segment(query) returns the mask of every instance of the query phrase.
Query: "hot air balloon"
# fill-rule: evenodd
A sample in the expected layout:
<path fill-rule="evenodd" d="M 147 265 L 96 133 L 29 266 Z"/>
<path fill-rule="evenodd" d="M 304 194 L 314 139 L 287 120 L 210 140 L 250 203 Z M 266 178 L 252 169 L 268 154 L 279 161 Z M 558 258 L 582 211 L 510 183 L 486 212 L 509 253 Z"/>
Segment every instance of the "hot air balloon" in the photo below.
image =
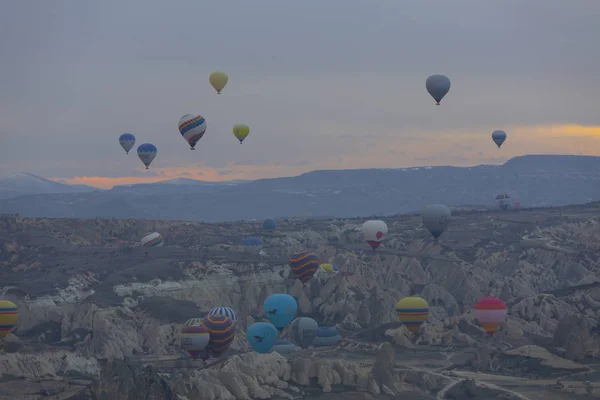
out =
<path fill-rule="evenodd" d="M 501 193 L 497 195 L 496 194 L 495 201 L 496 204 L 500 209 L 505 210 L 510 206 L 511 200 L 510 196 L 506 193 Z"/>
<path fill-rule="evenodd" d="M 137 150 L 138 156 L 143 163 L 146 167 L 146 169 L 149 169 L 149 166 L 155 158 L 157 154 L 157 148 L 153 144 L 147 143 L 143 143 L 145 144 L 140 145 Z"/>
<path fill-rule="evenodd" d="M 199 115 L 185 114 L 179 121 L 178 125 L 180 133 L 190 146 L 190 150 L 195 150 L 195 146 L 205 133 L 207 128 L 207 124 L 205 118 Z"/>
<path fill-rule="evenodd" d="M 13 302 L 6 300 L 0 300 L 0 340 L 4 339 L 14 328 L 18 319 L 18 308 Z"/>
<path fill-rule="evenodd" d="M 416 332 L 427 318 L 429 313 L 429 306 L 426 300 L 419 297 L 406 297 L 397 302 L 396 307 L 396 313 L 399 320 L 412 332 Z"/>
<path fill-rule="evenodd" d="M 283 340 L 277 340 L 274 345 L 272 349 L 272 351 L 276 352 L 280 354 L 288 354 L 293 352 L 296 351 L 296 346 L 289 340 L 281 339 Z"/>
<path fill-rule="evenodd" d="M 428 229 L 435 239 L 439 238 L 446 229 L 451 217 L 451 213 L 449 209 L 444 205 L 439 204 L 437 205 L 431 205 L 424 208 L 421 213 L 421 217 L 423 225 Z"/>
<path fill-rule="evenodd" d="M 251 325 L 247 330 L 246 336 L 249 344 L 257 353 L 266 353 L 270 352 L 278 338 L 278 331 L 271 323 L 259 322 Z"/>
<path fill-rule="evenodd" d="M 242 240 L 241 243 L 243 246 L 258 247 L 262 247 L 263 245 L 263 240 L 257 237 L 247 237 Z"/>
<path fill-rule="evenodd" d="M 127 155 L 128 153 L 134 145 L 136 140 L 134 135 L 129 133 L 123 133 L 119 138 L 119 142 L 121 146 L 126 152 Z"/>
<path fill-rule="evenodd" d="M 201 325 L 190 325 L 183 327 L 180 333 L 181 341 L 181 347 L 189 353 L 192 358 L 196 358 L 205 353 L 205 350 L 210 340 L 210 335 L 207 329 Z"/>
<path fill-rule="evenodd" d="M 149 233 L 144 236 L 141 240 L 142 246 L 145 247 L 162 247 L 164 244 L 164 239 L 163 237 L 160 233 L 156 232 L 152 232 L 154 233 Z"/>
<path fill-rule="evenodd" d="M 336 274 L 339 270 L 339 268 L 334 264 L 325 263 L 320 265 L 321 270 L 331 274 Z"/>
<path fill-rule="evenodd" d="M 300 317 L 293 320 L 290 326 L 290 335 L 293 342 L 302 348 L 305 349 L 309 347 L 317 336 L 317 332 L 319 328 L 317 323 L 314 319 L 306 317 Z"/>
<path fill-rule="evenodd" d="M 235 312 L 232 308 L 220 306 L 221 307 L 216 307 L 210 310 L 208 314 L 209 315 L 211 316 L 216 315 L 222 315 L 227 317 L 231 320 L 235 322 L 237 321 L 237 317 Z"/>
<path fill-rule="evenodd" d="M 500 326 L 505 320 L 507 316 L 507 307 L 503 301 L 494 297 L 485 297 L 477 302 L 474 308 L 474 312 L 477 319 L 486 332 L 491 336 L 497 331 Z"/>
<path fill-rule="evenodd" d="M 184 324 L 184 327 L 189 326 L 197 326 L 202 324 L 202 318 L 190 318 L 192 319 L 188 319 Z"/>
<path fill-rule="evenodd" d="M 277 226 L 276 222 L 274 219 L 268 218 L 264 220 L 263 225 L 263 229 L 266 230 L 275 230 Z"/>
<path fill-rule="evenodd" d="M 504 142 L 506 140 L 507 136 L 506 132 L 501 130 L 496 130 L 492 132 L 492 139 L 499 149 L 501 146 Z"/>
<path fill-rule="evenodd" d="M 294 318 L 296 314 L 298 306 L 296 301 L 292 296 L 285 294 L 273 294 L 265 299 L 263 306 L 263 311 L 268 320 L 281 332 Z"/>
<path fill-rule="evenodd" d="M 289 260 L 289 264 L 291 268 L 293 275 L 303 283 L 307 282 L 312 278 L 319 267 L 320 263 L 318 256 L 314 253 L 307 250 L 302 251 L 293 253 Z"/>
<path fill-rule="evenodd" d="M 320 327 L 318 330 L 317 335 L 312 344 L 314 347 L 331 346 L 335 346 L 341 341 L 341 337 L 338 331 L 335 327 Z"/>
<path fill-rule="evenodd" d="M 441 101 L 450 89 L 451 84 L 450 80 L 447 76 L 443 75 L 432 75 L 427 78 L 426 83 L 426 89 L 436 102 L 439 106 Z"/>
<path fill-rule="evenodd" d="M 224 88 L 228 81 L 228 77 L 225 73 L 220 71 L 216 71 L 216 72 L 211 73 L 209 77 L 209 80 L 214 89 L 216 90 L 219 95 L 223 89 Z"/>
<path fill-rule="evenodd" d="M 378 220 L 370 220 L 365 222 L 362 226 L 362 230 L 364 237 L 364 239 L 370 247 L 374 250 L 379 247 L 381 243 L 384 239 L 388 233 L 388 229 L 387 225 L 384 221 Z"/>
<path fill-rule="evenodd" d="M 248 125 L 242 124 L 238 124 L 233 127 L 233 134 L 239 141 L 241 145 L 244 140 L 250 133 L 250 127 L 249 129 Z"/>
<path fill-rule="evenodd" d="M 229 348 L 235 337 L 235 322 L 224 315 L 215 314 L 217 315 L 207 315 L 203 320 L 202 325 L 207 329 L 210 334 L 210 338 L 208 348 L 211 352 L 217 356 L 223 353 Z"/>

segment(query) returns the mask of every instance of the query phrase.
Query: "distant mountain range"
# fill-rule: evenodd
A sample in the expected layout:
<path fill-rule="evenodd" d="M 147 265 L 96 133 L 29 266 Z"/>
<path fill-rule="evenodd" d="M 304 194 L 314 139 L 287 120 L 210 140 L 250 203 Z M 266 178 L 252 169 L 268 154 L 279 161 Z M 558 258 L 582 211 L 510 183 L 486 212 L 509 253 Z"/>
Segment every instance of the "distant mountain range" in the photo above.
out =
<path fill-rule="evenodd" d="M 0 180 L 0 213 L 18 213 L 25 216 L 66 217 L 86 218 L 101 217 L 219 221 L 292 216 L 332 216 L 343 217 L 380 214 L 385 215 L 415 211 L 428 204 L 441 203 L 451 206 L 470 204 L 492 205 L 496 194 L 506 192 L 520 201 L 522 207 L 555 206 L 600 200 L 600 157 L 559 155 L 529 155 L 514 158 L 499 166 L 486 165 L 471 167 L 422 167 L 394 169 L 330 170 L 308 172 L 299 176 L 251 181 L 205 182 L 182 178 L 155 183 L 117 186 L 110 190 L 101 190 L 82 185 L 70 185 L 52 181 L 29 174 L 20 174 Z"/>

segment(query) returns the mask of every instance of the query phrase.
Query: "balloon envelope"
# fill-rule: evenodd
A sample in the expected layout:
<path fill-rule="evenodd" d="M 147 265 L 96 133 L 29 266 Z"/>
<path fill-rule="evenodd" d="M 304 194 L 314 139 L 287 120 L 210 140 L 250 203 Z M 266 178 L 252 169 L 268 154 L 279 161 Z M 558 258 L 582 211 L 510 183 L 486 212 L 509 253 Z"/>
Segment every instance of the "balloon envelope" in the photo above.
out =
<path fill-rule="evenodd" d="M 500 148 L 502 144 L 503 144 L 507 137 L 507 135 L 505 131 L 500 130 L 496 130 L 492 132 L 492 139 L 496 145 Z"/>
<path fill-rule="evenodd" d="M 364 240 L 374 249 L 378 248 L 379 246 L 386 236 L 388 232 L 387 224 L 383 221 L 379 220 L 370 220 L 365 222 L 362 226 L 362 231 L 364 236 Z"/>
<path fill-rule="evenodd" d="M 263 225 L 263 229 L 268 230 L 272 230 L 276 229 L 277 225 L 275 220 L 270 218 L 268 218 L 264 220 Z"/>
<path fill-rule="evenodd" d="M 201 325 L 192 325 L 188 326 L 184 326 L 181 331 L 180 335 L 181 341 L 181 347 L 187 351 L 193 358 L 196 358 L 203 353 L 210 340 L 210 335 L 207 329 Z"/>
<path fill-rule="evenodd" d="M 450 89 L 451 84 L 450 80 L 447 76 L 443 75 L 432 75 L 427 78 L 426 83 L 426 89 L 436 102 L 437 105 L 439 105 L 441 101 Z"/>
<path fill-rule="evenodd" d="M 6 337 L 14 328 L 18 319 L 18 308 L 13 302 L 6 300 L 0 300 L 0 339 Z"/>
<path fill-rule="evenodd" d="M 251 325 L 247 330 L 247 339 L 251 347 L 258 353 L 268 353 L 272 348 L 278 337 L 278 331 L 271 323 L 259 322 Z"/>
<path fill-rule="evenodd" d="M 207 124 L 205 118 L 199 115 L 187 114 L 180 119 L 178 124 L 180 133 L 190 146 L 191 149 L 193 150 L 198 141 L 203 137 L 205 133 L 207 128 Z"/>
<path fill-rule="evenodd" d="M 320 263 L 318 256 L 314 253 L 308 250 L 304 250 L 302 251 L 293 253 L 289 261 L 289 265 L 291 269 L 294 276 L 299 279 L 302 283 L 306 283 L 312 278 L 319 267 Z"/>
<path fill-rule="evenodd" d="M 326 264 L 321 264 L 320 267 L 323 270 L 329 273 L 336 273 L 340 270 L 339 269 L 336 264 L 324 263 Z"/>
<path fill-rule="evenodd" d="M 202 318 L 190 318 L 192 319 L 188 319 L 184 324 L 184 326 L 193 326 L 202 325 Z"/>
<path fill-rule="evenodd" d="M 294 318 L 296 315 L 298 305 L 296 301 L 292 296 L 285 294 L 273 294 L 265 299 L 263 306 L 263 311 L 269 321 L 280 331 L 284 329 Z"/>
<path fill-rule="evenodd" d="M 129 133 L 123 133 L 119 138 L 119 142 L 121 146 L 126 152 L 127 155 L 128 153 L 134 145 L 136 140 L 134 135 Z"/>
<path fill-rule="evenodd" d="M 421 213 L 421 217 L 423 224 L 430 232 L 436 239 L 441 236 L 446 229 L 448 224 L 451 217 L 451 213 L 448 207 L 444 205 L 438 204 L 436 205 L 431 205 L 424 208 Z"/>
<path fill-rule="evenodd" d="M 155 158 L 157 154 L 157 147 L 152 144 L 148 143 L 144 143 L 138 147 L 137 152 L 138 156 L 143 163 L 146 167 L 147 170 L 149 166 Z"/>
<path fill-rule="evenodd" d="M 153 233 L 146 234 L 141 240 L 142 246 L 145 247 L 162 247 L 164 243 L 164 239 L 162 235 L 161 234 L 157 232 L 153 232 Z"/>
<path fill-rule="evenodd" d="M 249 129 L 248 125 L 242 124 L 238 124 L 233 127 L 233 132 L 234 136 L 238 139 L 241 144 L 247 136 L 248 136 L 250 132 L 250 127 Z"/>
<path fill-rule="evenodd" d="M 341 341 L 341 337 L 338 331 L 335 327 L 321 327 L 318 329 L 317 336 L 311 344 L 316 347 L 325 346 L 335 346 Z"/>
<path fill-rule="evenodd" d="M 218 315 L 207 315 L 203 320 L 202 325 L 207 329 L 210 334 L 210 339 L 208 347 L 214 354 L 219 355 L 224 352 L 229 348 L 235 337 L 235 322 L 225 316 L 216 314 Z"/>
<path fill-rule="evenodd" d="M 497 331 L 500 326 L 505 320 L 507 316 L 507 307 L 503 301 L 494 297 L 487 297 L 478 301 L 474 308 L 474 312 L 477 319 L 486 332 L 491 336 Z"/>
<path fill-rule="evenodd" d="M 412 332 L 417 331 L 427 318 L 429 313 L 429 306 L 426 300 L 419 297 L 406 297 L 397 302 L 396 307 L 397 318 Z"/>
<path fill-rule="evenodd" d="M 242 240 L 241 244 L 244 246 L 260 247 L 263 246 L 263 242 L 260 238 L 256 237 L 247 237 Z"/>
<path fill-rule="evenodd" d="M 216 315 L 222 315 L 227 317 L 231 320 L 235 322 L 237 321 L 237 317 L 235 312 L 232 308 L 220 306 L 221 307 L 216 307 L 210 310 L 208 314 L 209 315 L 211 316 Z"/>
<path fill-rule="evenodd" d="M 292 342 L 288 340 L 283 339 L 281 340 L 277 340 L 274 345 L 272 349 L 272 350 L 281 354 L 287 354 L 295 351 L 296 347 Z"/>
<path fill-rule="evenodd" d="M 290 328 L 290 335 L 292 340 L 299 346 L 304 349 L 308 348 L 316 337 L 319 328 L 317 323 L 314 319 L 306 317 L 300 317 L 292 321 Z"/>
<path fill-rule="evenodd" d="M 216 90 L 219 95 L 223 89 L 224 88 L 228 81 L 228 77 L 225 73 L 220 71 L 216 71 L 216 72 L 211 73 L 209 77 L 209 80 L 214 89 Z"/>

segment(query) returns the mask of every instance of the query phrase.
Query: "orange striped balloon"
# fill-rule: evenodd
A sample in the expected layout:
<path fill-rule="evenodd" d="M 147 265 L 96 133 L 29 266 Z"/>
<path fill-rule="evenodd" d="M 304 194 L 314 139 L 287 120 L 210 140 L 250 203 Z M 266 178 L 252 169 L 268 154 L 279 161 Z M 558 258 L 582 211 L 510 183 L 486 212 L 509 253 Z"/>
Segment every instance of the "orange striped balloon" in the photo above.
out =
<path fill-rule="evenodd" d="M 419 297 L 406 297 L 397 302 L 396 307 L 397 318 L 406 326 L 409 331 L 413 332 L 417 331 L 427 318 L 429 313 L 429 305 L 425 300 Z"/>
<path fill-rule="evenodd" d="M 289 264 L 293 274 L 297 278 L 303 283 L 308 282 L 314 275 L 320 266 L 320 260 L 316 254 L 308 250 L 304 250 L 302 251 L 293 253 L 289 261 Z"/>

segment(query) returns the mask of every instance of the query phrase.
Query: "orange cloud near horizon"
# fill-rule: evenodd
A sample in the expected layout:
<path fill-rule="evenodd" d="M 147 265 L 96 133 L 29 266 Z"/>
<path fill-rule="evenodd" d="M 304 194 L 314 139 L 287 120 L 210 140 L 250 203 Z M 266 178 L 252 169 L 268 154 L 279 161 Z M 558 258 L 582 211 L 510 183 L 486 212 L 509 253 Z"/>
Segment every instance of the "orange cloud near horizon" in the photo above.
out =
<path fill-rule="evenodd" d="M 488 133 L 480 131 L 422 132 L 412 132 L 409 137 L 400 135 L 396 132 L 388 131 L 375 143 L 365 143 L 358 139 L 350 151 L 344 151 L 329 158 L 313 160 L 305 165 L 231 165 L 224 168 L 197 167 L 197 166 L 169 168 L 150 168 L 160 174 L 145 177 L 135 176 L 125 176 L 113 178 L 100 176 L 80 176 L 63 180 L 71 184 L 83 184 L 105 189 L 118 185 L 158 182 L 176 178 L 187 178 L 213 182 L 243 179 L 250 180 L 291 176 L 319 169 L 396 168 L 443 165 L 470 166 L 481 164 L 497 164 L 516 156 L 528 154 L 559 154 L 600 155 L 600 126 L 587 126 L 572 124 L 557 125 L 519 126 L 506 128 L 508 137 L 502 149 L 498 149 L 491 140 L 491 128 Z"/>

